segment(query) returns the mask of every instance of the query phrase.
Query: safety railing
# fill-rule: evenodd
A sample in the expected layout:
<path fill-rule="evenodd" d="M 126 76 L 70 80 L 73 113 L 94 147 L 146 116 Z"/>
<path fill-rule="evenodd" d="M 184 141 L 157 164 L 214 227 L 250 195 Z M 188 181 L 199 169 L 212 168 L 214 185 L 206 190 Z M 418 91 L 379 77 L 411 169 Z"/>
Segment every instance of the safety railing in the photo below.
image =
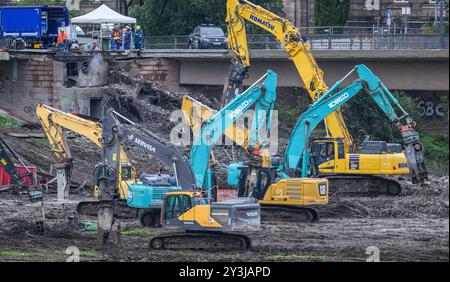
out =
<path fill-rule="evenodd" d="M 353 34 L 337 33 L 333 34 L 329 33 L 309 33 L 301 33 L 304 40 L 310 43 L 312 50 L 367 50 L 390 49 L 449 49 L 449 38 L 447 33 L 441 40 L 440 34 Z M 144 45 L 145 49 L 189 49 L 189 36 L 144 36 Z M 279 49 L 283 48 L 282 44 L 277 41 L 271 34 L 248 34 L 248 45 L 250 49 Z"/>

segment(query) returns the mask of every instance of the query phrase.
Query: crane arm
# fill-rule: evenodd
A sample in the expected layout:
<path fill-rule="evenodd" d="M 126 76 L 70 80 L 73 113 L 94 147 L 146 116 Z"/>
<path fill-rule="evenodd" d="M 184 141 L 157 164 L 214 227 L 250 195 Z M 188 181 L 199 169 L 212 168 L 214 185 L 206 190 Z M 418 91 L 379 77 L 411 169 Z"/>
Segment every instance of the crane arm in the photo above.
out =
<path fill-rule="evenodd" d="M 259 112 L 263 111 L 267 113 L 259 115 L 255 112 L 259 116 L 253 119 L 252 126 L 252 133 L 259 127 L 258 123 L 262 123 L 266 118 L 270 118 L 270 113 L 276 98 L 276 92 L 277 76 L 274 72 L 269 70 L 267 73 L 241 94 L 235 98 L 223 108 L 211 116 L 201 130 L 199 136 L 195 140 L 191 152 L 190 159 L 198 187 L 209 189 L 211 188 L 211 172 L 208 166 L 210 154 L 215 143 L 230 126 L 255 103 L 257 103 L 256 109 Z M 258 142 L 258 137 L 255 137 L 252 142 Z"/>
<path fill-rule="evenodd" d="M 202 125 L 208 121 L 217 111 L 212 109 L 200 102 L 188 96 L 183 96 L 182 101 L 182 110 L 184 118 L 187 123 L 190 127 L 194 135 L 197 135 L 201 131 Z M 231 139 L 236 144 L 246 150 L 248 149 L 249 136 L 249 132 L 247 128 L 240 127 L 240 126 L 234 123 L 232 125 L 224 130 L 224 135 Z"/>
<path fill-rule="evenodd" d="M 412 178 L 422 182 L 427 176 L 424 157 L 423 147 L 420 143 L 419 135 L 414 129 L 414 122 L 399 104 L 397 100 L 376 75 L 371 72 L 365 65 L 357 65 L 352 71 L 339 81 L 326 93 L 321 97 L 304 112 L 298 120 L 291 135 L 291 138 L 285 153 L 284 165 L 287 172 L 292 173 L 296 171 L 301 167 L 301 173 L 302 177 L 306 177 L 308 173 L 309 155 L 307 148 L 312 132 L 323 119 L 337 108 L 343 105 L 355 96 L 362 92 L 367 93 L 392 122 L 394 122 L 402 134 L 403 138 L 403 144 L 409 165 Z M 338 91 L 344 80 L 355 70 L 358 74 L 359 78 L 343 89 Z M 402 115 L 399 118 L 393 106 L 394 105 L 401 111 Z"/>
<path fill-rule="evenodd" d="M 101 146 L 102 128 L 99 123 L 84 119 L 69 113 L 67 113 L 43 104 L 39 104 L 36 109 L 36 113 L 39 120 L 48 139 L 53 152 L 61 162 L 71 162 L 72 158 L 71 152 L 66 139 L 63 129 L 67 129 L 85 137 L 99 147 Z M 129 163 L 129 160 L 125 152 L 121 148 L 121 163 Z"/>
<path fill-rule="evenodd" d="M 173 171 L 177 181 L 178 186 L 185 190 L 192 190 L 195 186 L 195 182 L 194 175 L 188 160 L 175 146 L 139 125 L 127 119 L 118 113 L 110 109 L 102 122 L 102 128 L 104 124 L 107 126 L 103 132 L 108 132 L 108 136 L 111 141 L 106 143 L 122 142 L 123 140 L 127 140 L 131 142 L 140 150 L 149 155 L 158 159 L 164 163 Z M 118 139 L 116 140 L 110 132 L 114 132 L 116 129 L 118 133 Z M 120 123 L 119 119 L 125 120 L 128 124 Z M 114 149 L 117 147 L 111 147 Z"/>
<path fill-rule="evenodd" d="M 262 28 L 275 36 L 278 41 L 282 43 L 290 58 L 293 62 L 309 94 L 314 101 L 329 90 L 324 80 L 324 73 L 318 65 L 310 49 L 310 45 L 302 39 L 299 29 L 291 22 L 273 13 L 258 5 L 255 5 L 245 0 L 227 0 L 227 14 L 226 18 L 228 33 L 228 40 L 229 48 L 235 56 L 235 60 L 231 66 L 229 75 L 225 84 L 222 102 L 230 100 L 238 93 L 236 87 L 242 87 L 242 80 L 246 77 L 246 73 L 250 65 L 250 52 L 248 46 L 245 28 L 245 20 Z M 344 139 L 344 143 L 347 148 L 353 148 L 353 139 L 349 132 L 339 108 L 326 117 L 326 127 L 332 137 Z"/>
<path fill-rule="evenodd" d="M 23 186 L 23 178 L 28 177 L 33 185 L 37 184 L 32 172 L 28 168 L 25 164 L 20 157 L 8 143 L 0 135 L 0 166 L 4 168 L 4 169 L 11 177 L 14 182 L 19 186 Z M 8 151 L 21 164 L 26 171 L 27 172 L 21 175 L 14 165 L 14 163 L 7 153 Z"/>

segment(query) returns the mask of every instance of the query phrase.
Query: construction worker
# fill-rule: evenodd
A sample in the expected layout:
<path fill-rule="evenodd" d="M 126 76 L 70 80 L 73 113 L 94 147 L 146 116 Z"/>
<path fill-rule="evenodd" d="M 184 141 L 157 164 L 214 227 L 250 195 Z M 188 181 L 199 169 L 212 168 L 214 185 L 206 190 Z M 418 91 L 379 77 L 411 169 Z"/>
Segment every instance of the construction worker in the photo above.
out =
<path fill-rule="evenodd" d="M 60 32 L 57 38 L 57 47 L 63 47 L 63 41 L 68 39 L 67 34 L 66 35 L 63 28 L 60 28 Z"/>
<path fill-rule="evenodd" d="M 124 50 L 130 50 L 131 48 L 131 42 L 132 32 L 130 26 L 126 26 L 124 30 Z"/>
<path fill-rule="evenodd" d="M 140 50 L 144 49 L 143 48 L 143 32 L 140 25 L 137 25 L 134 37 L 134 41 L 135 49 Z"/>
<path fill-rule="evenodd" d="M 118 50 L 120 49 L 121 41 L 121 35 L 119 29 L 115 27 L 112 32 L 113 39 L 112 50 Z"/>

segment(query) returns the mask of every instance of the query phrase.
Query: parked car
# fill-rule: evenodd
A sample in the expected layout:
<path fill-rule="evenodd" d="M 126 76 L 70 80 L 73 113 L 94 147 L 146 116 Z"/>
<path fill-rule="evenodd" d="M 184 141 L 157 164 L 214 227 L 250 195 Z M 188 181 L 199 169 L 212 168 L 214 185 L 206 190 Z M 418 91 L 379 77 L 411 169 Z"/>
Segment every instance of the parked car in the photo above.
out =
<path fill-rule="evenodd" d="M 189 37 L 189 49 L 203 49 L 214 48 L 227 49 L 228 46 L 227 37 L 221 28 L 214 25 L 209 25 L 203 24 L 196 27 Z"/>

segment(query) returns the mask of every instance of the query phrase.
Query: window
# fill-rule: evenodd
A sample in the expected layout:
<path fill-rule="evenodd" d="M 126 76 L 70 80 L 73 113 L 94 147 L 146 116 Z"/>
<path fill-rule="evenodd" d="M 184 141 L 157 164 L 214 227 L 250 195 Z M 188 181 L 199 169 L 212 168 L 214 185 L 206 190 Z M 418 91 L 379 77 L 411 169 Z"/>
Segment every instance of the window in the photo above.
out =
<path fill-rule="evenodd" d="M 167 197 L 165 201 L 164 212 L 164 219 L 170 219 L 178 217 L 184 213 L 191 208 L 191 204 L 190 197 L 186 195 L 172 195 Z"/>
<path fill-rule="evenodd" d="M 338 140 L 340 141 L 337 141 L 338 151 L 338 159 L 344 159 L 345 157 L 344 142 L 343 144 L 342 140 Z"/>
<path fill-rule="evenodd" d="M 222 29 L 218 27 L 206 27 L 204 28 L 200 28 L 200 32 L 202 35 L 209 36 L 225 36 L 225 35 Z"/>

